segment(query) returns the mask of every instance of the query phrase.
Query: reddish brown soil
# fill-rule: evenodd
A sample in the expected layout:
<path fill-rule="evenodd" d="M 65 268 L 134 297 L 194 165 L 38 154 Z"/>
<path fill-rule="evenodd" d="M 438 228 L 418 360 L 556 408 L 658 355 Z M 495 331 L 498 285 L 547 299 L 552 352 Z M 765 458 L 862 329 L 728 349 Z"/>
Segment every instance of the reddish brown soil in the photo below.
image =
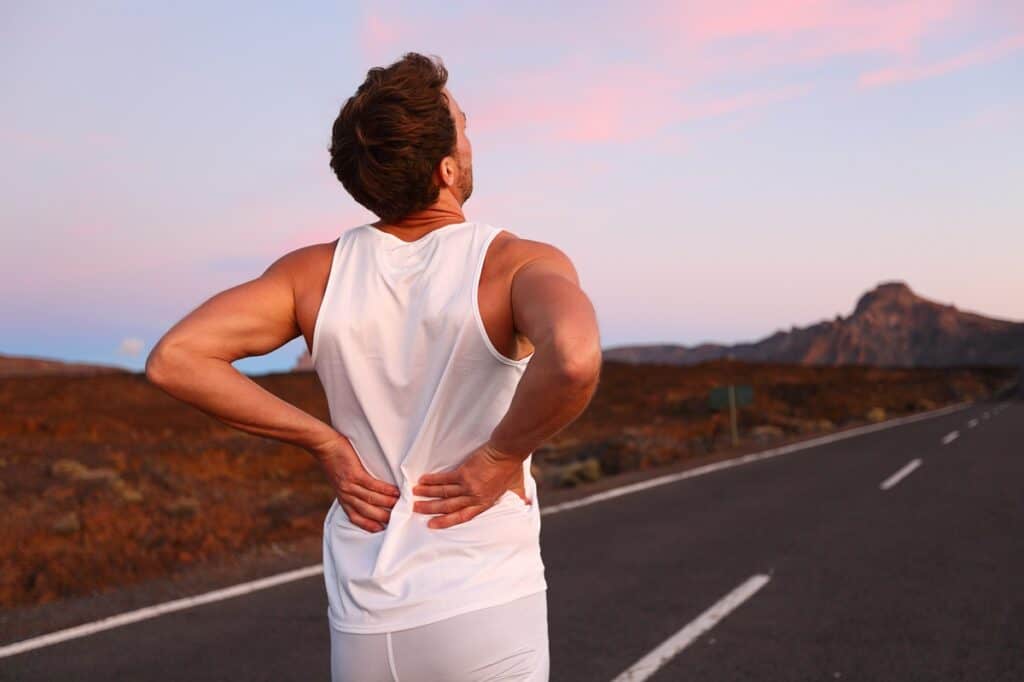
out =
<path fill-rule="evenodd" d="M 237 431 L 153 388 L 141 374 L 117 373 L 86 376 L 19 376 L 0 379 L 0 606 L 10 607 L 42 603 L 164 575 L 186 565 L 236 555 L 244 549 L 319 536 L 333 494 L 310 455 L 299 449 Z M 562 473 L 577 459 L 597 459 L 604 474 L 640 469 L 729 450 L 727 421 L 707 408 L 709 388 L 730 381 L 754 385 L 755 404 L 740 411 L 742 446 L 863 422 L 873 407 L 893 416 L 988 395 L 1013 379 L 1012 369 L 881 369 L 754 365 L 721 361 L 691 367 L 605 363 L 598 392 L 584 415 L 535 454 L 541 485 L 549 488 L 566 480 Z M 300 372 L 255 377 L 262 386 L 324 420 L 328 417 L 322 389 L 314 373 Z M 779 429 L 761 429 L 755 439 L 753 427 L 769 425 Z"/>

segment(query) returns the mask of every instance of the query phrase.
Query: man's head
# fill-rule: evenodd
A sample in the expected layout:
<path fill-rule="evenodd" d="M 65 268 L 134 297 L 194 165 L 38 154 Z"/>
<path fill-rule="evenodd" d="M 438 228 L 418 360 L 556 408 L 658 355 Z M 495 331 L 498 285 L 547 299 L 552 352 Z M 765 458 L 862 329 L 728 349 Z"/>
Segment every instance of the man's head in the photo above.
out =
<path fill-rule="evenodd" d="M 472 149 L 465 132 L 465 115 L 446 86 L 448 73 L 441 60 L 410 52 L 388 67 L 371 67 L 364 82 L 346 102 L 334 123 L 330 148 L 331 168 L 353 198 L 386 222 L 395 223 L 410 214 L 434 205 L 445 191 L 461 206 L 472 194 Z"/>

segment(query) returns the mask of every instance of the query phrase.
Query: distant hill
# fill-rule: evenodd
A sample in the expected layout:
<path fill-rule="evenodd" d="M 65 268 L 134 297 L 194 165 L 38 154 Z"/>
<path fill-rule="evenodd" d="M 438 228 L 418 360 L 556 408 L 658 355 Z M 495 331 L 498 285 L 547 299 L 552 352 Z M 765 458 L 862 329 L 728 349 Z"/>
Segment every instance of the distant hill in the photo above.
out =
<path fill-rule="evenodd" d="M 1024 323 L 1001 320 L 959 310 L 955 306 L 941 304 L 918 296 L 904 281 L 883 282 L 860 297 L 851 316 L 775 333 L 755 342 L 727 345 L 707 343 L 691 347 L 679 345 L 643 345 L 614 347 L 604 350 L 604 359 L 629 362 L 690 365 L 721 357 L 755 362 L 777 362 L 813 365 L 870 365 L 904 367 L 934 367 L 964 365 L 1024 366 Z"/>
<path fill-rule="evenodd" d="M 70 363 L 52 359 L 23 356 L 13 356 L 0 354 L 0 377 L 63 374 L 84 374 L 121 373 L 129 371 L 120 367 L 82 363 Z"/>

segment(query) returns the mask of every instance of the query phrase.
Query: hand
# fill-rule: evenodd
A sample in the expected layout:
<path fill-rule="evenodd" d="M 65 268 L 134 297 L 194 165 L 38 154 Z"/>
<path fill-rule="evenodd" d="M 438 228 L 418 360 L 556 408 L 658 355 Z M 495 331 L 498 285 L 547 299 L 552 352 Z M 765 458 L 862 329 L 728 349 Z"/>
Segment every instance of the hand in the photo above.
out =
<path fill-rule="evenodd" d="M 459 467 L 452 471 L 423 474 L 413 489 L 413 494 L 442 498 L 438 500 L 422 500 L 414 502 L 413 511 L 422 513 L 443 515 L 430 520 L 427 525 L 431 528 L 446 528 L 469 520 L 491 507 L 508 490 L 514 490 L 528 505 L 532 502 L 526 498 L 522 459 L 502 453 L 488 444 L 484 444 L 471 453 Z"/>
<path fill-rule="evenodd" d="M 340 434 L 336 438 L 309 449 L 322 467 L 336 493 L 338 501 L 352 523 L 370 532 L 382 531 L 390 519 L 391 510 L 400 496 L 400 490 L 395 486 L 375 478 L 366 471 L 347 437 Z"/>

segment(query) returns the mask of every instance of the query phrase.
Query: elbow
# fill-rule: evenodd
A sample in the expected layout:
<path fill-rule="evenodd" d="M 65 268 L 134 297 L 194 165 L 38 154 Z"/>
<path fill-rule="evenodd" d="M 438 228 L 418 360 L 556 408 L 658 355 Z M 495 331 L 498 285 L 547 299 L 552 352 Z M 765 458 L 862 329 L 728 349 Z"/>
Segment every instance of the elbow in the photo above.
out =
<path fill-rule="evenodd" d="M 167 385 L 170 377 L 173 373 L 171 369 L 172 362 L 169 350 L 165 342 L 160 341 L 152 350 L 148 356 L 145 365 L 145 375 L 148 381 L 156 386 L 163 387 Z"/>
<path fill-rule="evenodd" d="M 591 386 L 598 381 L 603 361 L 603 354 L 598 339 L 593 339 L 570 344 L 568 348 L 561 352 L 559 366 L 566 381 L 579 386 Z"/>
<path fill-rule="evenodd" d="M 145 376 L 150 383 L 159 386 L 164 382 L 165 373 L 164 361 L 161 355 L 155 348 L 148 356 L 145 365 Z"/>

